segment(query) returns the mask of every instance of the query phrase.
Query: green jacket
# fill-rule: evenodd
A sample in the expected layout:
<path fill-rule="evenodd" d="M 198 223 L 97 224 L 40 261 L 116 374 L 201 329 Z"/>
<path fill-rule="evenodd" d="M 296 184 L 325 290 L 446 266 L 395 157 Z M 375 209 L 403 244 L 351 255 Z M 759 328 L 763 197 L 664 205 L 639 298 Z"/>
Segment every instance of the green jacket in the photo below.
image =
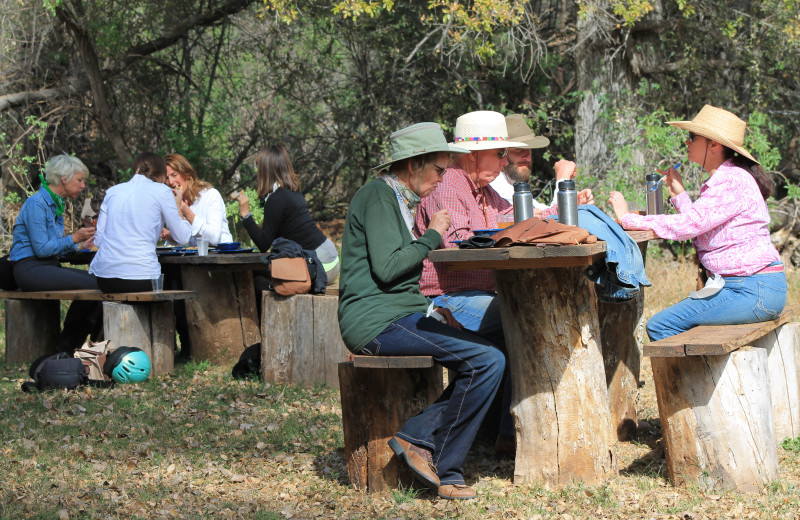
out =
<path fill-rule="evenodd" d="M 422 262 L 430 250 L 437 248 L 443 239 L 437 231 L 429 228 L 420 239 L 413 240 L 403 219 L 395 193 L 383 180 L 377 179 L 370 182 L 358 190 L 351 203 L 347 214 L 342 241 L 338 315 L 342 339 L 352 352 L 357 353 L 389 325 L 398 319 L 418 312 L 426 313 L 429 303 L 421 293 L 418 282 L 422 272 Z"/>

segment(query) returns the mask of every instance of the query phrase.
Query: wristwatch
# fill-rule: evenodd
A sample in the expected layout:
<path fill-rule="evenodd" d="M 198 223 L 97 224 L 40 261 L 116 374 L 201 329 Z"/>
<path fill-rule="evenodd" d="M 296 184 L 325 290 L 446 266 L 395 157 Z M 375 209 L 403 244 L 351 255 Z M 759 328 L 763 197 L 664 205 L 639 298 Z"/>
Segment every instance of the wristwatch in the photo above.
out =
<path fill-rule="evenodd" d="M 240 216 L 240 222 L 242 222 L 252 217 L 252 212 L 248 212 L 244 217 Z"/>

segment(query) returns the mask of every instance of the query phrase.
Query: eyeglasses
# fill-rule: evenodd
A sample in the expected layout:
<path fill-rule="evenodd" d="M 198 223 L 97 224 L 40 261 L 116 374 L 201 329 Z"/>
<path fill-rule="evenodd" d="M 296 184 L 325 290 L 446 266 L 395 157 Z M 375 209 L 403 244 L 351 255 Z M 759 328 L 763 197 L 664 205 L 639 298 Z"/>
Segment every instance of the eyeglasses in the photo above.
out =
<path fill-rule="evenodd" d="M 508 153 L 508 149 L 499 149 L 501 150 L 496 150 L 498 158 L 501 159 L 505 158 L 506 157 Z"/>
<path fill-rule="evenodd" d="M 442 176 L 444 173 L 446 169 L 446 167 L 442 167 L 434 163 L 433 166 L 436 168 L 438 177 L 439 176 Z"/>
<path fill-rule="evenodd" d="M 688 138 L 689 142 L 694 142 L 694 141 L 698 136 L 698 135 L 692 132 L 689 132 L 689 134 Z"/>

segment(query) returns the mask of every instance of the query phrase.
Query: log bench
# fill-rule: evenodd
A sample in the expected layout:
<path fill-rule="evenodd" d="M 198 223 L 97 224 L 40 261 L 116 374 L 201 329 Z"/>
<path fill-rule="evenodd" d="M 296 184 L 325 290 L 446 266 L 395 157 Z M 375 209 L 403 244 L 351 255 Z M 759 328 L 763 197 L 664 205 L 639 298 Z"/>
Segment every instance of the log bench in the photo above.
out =
<path fill-rule="evenodd" d="M 419 413 L 438 398 L 443 390 L 443 369 L 429 356 L 351 356 L 352 361 L 338 363 L 338 370 L 341 399 L 345 455 L 347 471 L 351 484 L 362 491 L 374 492 L 402 485 L 407 488 L 413 482 L 413 476 L 394 454 L 387 444 L 389 439 L 400 429 L 407 419 Z"/>
<path fill-rule="evenodd" d="M 778 476 L 777 441 L 797 436 L 800 425 L 800 404 L 798 400 L 798 368 L 799 324 L 788 323 L 793 311 L 788 309 L 776 320 L 751 324 L 696 327 L 683 333 L 648 344 L 643 352 L 651 361 L 662 429 L 668 478 L 677 486 L 694 481 L 705 487 L 757 492 Z"/>
<path fill-rule="evenodd" d="M 151 360 L 153 376 L 171 372 L 174 366 L 174 353 L 175 333 L 173 301 L 193 298 L 195 292 L 174 290 L 159 292 L 115 293 L 104 293 L 98 290 L 79 290 L 30 292 L 16 291 L 0 291 L 0 299 L 5 299 L 6 341 L 6 363 L 27 363 L 44 354 L 52 353 L 56 336 L 60 329 L 60 301 L 65 300 L 103 301 L 104 338 L 112 340 L 117 346 L 135 346 L 146 352 Z"/>
<path fill-rule="evenodd" d="M 338 321 L 338 289 L 330 286 L 326 295 L 303 294 L 291 296 L 281 296 L 271 291 L 264 291 L 262 297 L 262 353 L 261 357 L 262 379 L 268 383 L 293 384 L 310 386 L 323 382 L 334 388 L 339 388 L 337 365 L 348 357 L 349 353 L 341 337 Z"/>

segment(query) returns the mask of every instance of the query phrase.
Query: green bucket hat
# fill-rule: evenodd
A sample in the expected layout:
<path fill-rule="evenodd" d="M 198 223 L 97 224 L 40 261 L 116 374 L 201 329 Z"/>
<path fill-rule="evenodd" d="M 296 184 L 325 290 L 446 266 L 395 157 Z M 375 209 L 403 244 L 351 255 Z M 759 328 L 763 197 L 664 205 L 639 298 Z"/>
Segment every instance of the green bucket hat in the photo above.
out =
<path fill-rule="evenodd" d="M 373 168 L 373 170 L 380 170 L 395 162 L 412 157 L 435 152 L 460 153 L 470 153 L 468 150 L 449 145 L 439 124 L 432 122 L 423 122 L 406 127 L 391 134 L 389 138 L 392 150 L 391 159 Z"/>

